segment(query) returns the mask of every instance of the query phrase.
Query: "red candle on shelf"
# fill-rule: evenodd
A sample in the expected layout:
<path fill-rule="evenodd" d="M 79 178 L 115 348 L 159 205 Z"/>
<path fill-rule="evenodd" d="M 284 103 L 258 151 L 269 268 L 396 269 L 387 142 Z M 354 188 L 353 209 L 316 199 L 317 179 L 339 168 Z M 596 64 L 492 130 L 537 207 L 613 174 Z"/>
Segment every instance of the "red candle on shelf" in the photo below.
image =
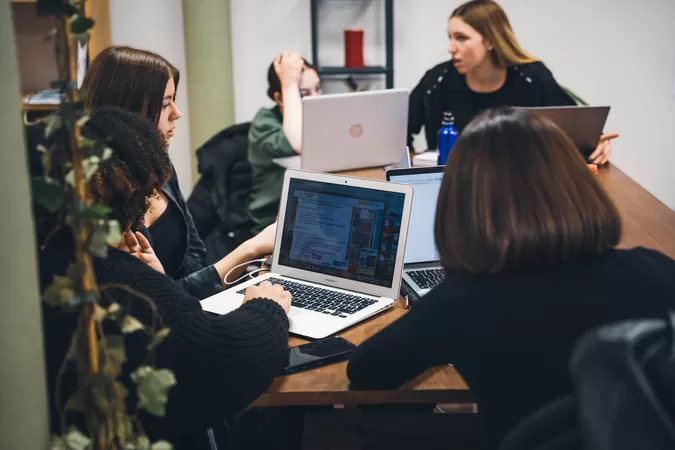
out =
<path fill-rule="evenodd" d="M 345 30 L 344 33 L 345 57 L 345 68 L 364 68 L 364 63 L 363 46 L 364 32 L 363 30 Z"/>

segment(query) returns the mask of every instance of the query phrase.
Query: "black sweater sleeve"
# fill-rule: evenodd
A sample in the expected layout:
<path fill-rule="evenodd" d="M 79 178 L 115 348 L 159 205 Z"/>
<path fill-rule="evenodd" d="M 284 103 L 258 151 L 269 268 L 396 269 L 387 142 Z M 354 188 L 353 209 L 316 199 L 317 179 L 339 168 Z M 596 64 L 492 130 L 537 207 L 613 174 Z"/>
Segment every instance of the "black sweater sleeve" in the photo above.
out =
<path fill-rule="evenodd" d="M 347 369 L 351 389 L 367 390 L 374 389 L 395 389 L 430 368 L 441 365 L 452 359 L 453 343 L 448 330 L 448 300 L 443 283 L 429 293 L 404 316 L 360 345 L 350 359 Z"/>
<path fill-rule="evenodd" d="M 173 370 L 178 384 L 170 390 L 167 418 L 183 427 L 195 427 L 204 428 L 222 421 L 227 415 L 241 410 L 250 404 L 267 389 L 282 368 L 287 352 L 289 322 L 283 309 L 276 303 L 266 299 L 254 299 L 228 315 L 219 316 L 203 311 L 196 300 L 183 293 L 172 280 L 140 264 L 135 264 L 131 258 L 127 258 L 127 263 L 112 270 L 104 277 L 127 285 L 142 292 L 153 300 L 166 326 L 172 328 L 168 338 L 157 350 L 157 367 L 167 367 Z M 142 303 L 133 302 L 138 306 L 131 313 L 147 324 L 150 318 L 146 307 Z M 141 349 L 128 348 L 128 352 L 145 351 Z"/>

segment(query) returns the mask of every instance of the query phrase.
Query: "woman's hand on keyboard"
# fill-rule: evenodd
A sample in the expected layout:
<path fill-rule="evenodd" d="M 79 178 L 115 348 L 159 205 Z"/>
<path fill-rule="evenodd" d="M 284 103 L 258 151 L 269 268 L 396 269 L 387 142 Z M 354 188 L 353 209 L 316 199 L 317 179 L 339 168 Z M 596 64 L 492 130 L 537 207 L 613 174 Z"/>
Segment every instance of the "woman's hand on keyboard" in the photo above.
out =
<path fill-rule="evenodd" d="M 274 285 L 267 281 L 265 281 L 256 286 L 251 286 L 247 288 L 245 292 L 244 303 L 257 298 L 264 298 L 275 302 L 280 305 L 287 314 L 290 310 L 292 297 L 291 294 L 279 285 Z"/>

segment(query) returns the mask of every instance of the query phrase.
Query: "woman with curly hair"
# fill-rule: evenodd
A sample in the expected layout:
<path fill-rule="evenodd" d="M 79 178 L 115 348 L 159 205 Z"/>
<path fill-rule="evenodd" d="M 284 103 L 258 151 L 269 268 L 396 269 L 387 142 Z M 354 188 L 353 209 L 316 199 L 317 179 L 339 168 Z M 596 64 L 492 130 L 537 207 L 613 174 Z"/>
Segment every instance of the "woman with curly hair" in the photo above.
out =
<path fill-rule="evenodd" d="M 205 265 L 206 249 L 199 236 L 179 186 L 175 171 L 171 165 L 171 176 L 163 186 L 150 200 L 150 206 L 143 218 L 143 225 L 148 231 L 147 236 L 164 268 L 166 274 L 177 281 L 183 290 L 200 299 L 213 295 L 224 287 L 224 277 L 235 267 L 262 255 L 271 253 L 274 245 L 275 225 L 267 227 L 256 236 L 245 242 L 224 258 L 212 265 Z M 183 116 L 175 103 L 175 95 L 180 76 L 179 71 L 164 58 L 154 53 L 129 47 L 116 46 L 105 49 L 94 59 L 83 80 L 83 87 L 88 91 L 87 102 L 88 107 L 115 106 L 137 113 L 155 125 L 161 132 L 167 145 L 175 133 L 175 122 Z M 234 279 L 244 268 L 231 272 L 230 279 Z"/>
<path fill-rule="evenodd" d="M 139 418 L 151 441 L 164 439 L 172 443 L 175 449 L 209 449 L 206 429 L 223 422 L 227 416 L 242 410 L 266 390 L 283 365 L 287 351 L 288 313 L 292 297 L 281 288 L 268 283 L 248 290 L 244 306 L 227 315 L 215 316 L 201 310 L 200 302 L 181 290 L 174 281 L 147 266 L 157 262 L 153 253 L 145 253 L 148 265 L 114 247 L 109 249 L 107 258 L 94 260 L 95 275 L 99 284 L 126 286 L 152 299 L 164 325 L 172 330 L 155 354 L 157 367 L 172 369 L 178 382 L 170 391 L 166 417 L 160 418 L 141 411 Z M 111 218 L 119 221 L 123 229 L 129 231 L 141 226 L 148 209 L 171 175 L 170 164 L 164 139 L 155 126 L 137 115 L 117 108 L 104 107 L 94 109 L 82 133 L 92 139 L 107 140 L 113 156 L 102 162 L 87 186 L 95 200 L 111 208 Z M 56 380 L 63 357 L 68 351 L 72 334 L 77 326 L 77 315 L 45 305 L 43 316 L 51 421 L 54 433 L 61 433 L 58 411 L 65 406 L 55 404 Z M 73 237 L 70 229 L 62 228 L 40 250 L 40 280 L 42 293 L 50 285 L 55 275 L 63 275 L 74 260 Z M 148 342 L 146 333 L 137 332 L 125 336 L 126 361 L 120 378 L 130 393 L 136 392 L 128 375 L 145 359 Z M 145 302 L 121 289 L 110 289 L 101 301 L 104 308 L 111 297 L 125 311 L 151 328 L 154 324 L 152 312 Z M 76 371 L 68 370 L 59 385 L 64 403 L 76 389 Z M 68 424 L 81 424 L 83 418 L 76 413 L 68 412 Z M 136 399 L 130 394 L 129 405 L 135 405 Z"/>

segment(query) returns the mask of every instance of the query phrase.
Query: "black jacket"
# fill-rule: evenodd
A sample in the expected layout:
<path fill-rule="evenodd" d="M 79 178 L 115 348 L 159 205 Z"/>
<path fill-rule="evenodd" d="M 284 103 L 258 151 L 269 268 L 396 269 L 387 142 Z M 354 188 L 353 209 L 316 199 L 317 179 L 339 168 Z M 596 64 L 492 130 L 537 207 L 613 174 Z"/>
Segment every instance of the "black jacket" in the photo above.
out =
<path fill-rule="evenodd" d="M 412 149 L 413 135 L 419 133 L 424 126 L 428 149 L 436 149 L 437 135 L 445 111 L 451 111 L 455 117 L 455 126 L 460 133 L 469 121 L 484 109 L 501 106 L 519 106 L 528 107 L 574 105 L 575 103 L 556 82 L 549 69 L 542 62 L 535 62 L 518 66 L 509 67 L 504 86 L 494 93 L 484 94 L 475 93 L 466 85 L 465 76 L 457 72 L 449 60 L 429 69 L 410 94 L 408 124 L 408 146 Z"/>
<path fill-rule="evenodd" d="M 206 250 L 204 244 L 200 238 L 184 198 L 180 190 L 176 173 L 172 164 L 172 175 L 170 180 L 164 185 L 163 190 L 169 200 L 175 204 L 180 211 L 187 226 L 187 233 L 184 245 L 185 250 L 183 260 L 174 277 L 182 290 L 199 299 L 204 299 L 222 290 L 223 286 L 219 274 L 213 266 L 206 264 Z M 162 244 L 151 241 L 153 247 Z"/>
<path fill-rule="evenodd" d="M 221 259 L 242 243 L 251 237 L 250 230 L 252 226 L 248 212 L 249 197 L 252 183 L 251 167 L 247 155 L 249 123 L 243 123 L 226 128 L 211 138 L 197 150 L 198 168 L 201 175 L 187 203 L 197 230 L 206 245 L 207 262 L 212 263 Z"/>

